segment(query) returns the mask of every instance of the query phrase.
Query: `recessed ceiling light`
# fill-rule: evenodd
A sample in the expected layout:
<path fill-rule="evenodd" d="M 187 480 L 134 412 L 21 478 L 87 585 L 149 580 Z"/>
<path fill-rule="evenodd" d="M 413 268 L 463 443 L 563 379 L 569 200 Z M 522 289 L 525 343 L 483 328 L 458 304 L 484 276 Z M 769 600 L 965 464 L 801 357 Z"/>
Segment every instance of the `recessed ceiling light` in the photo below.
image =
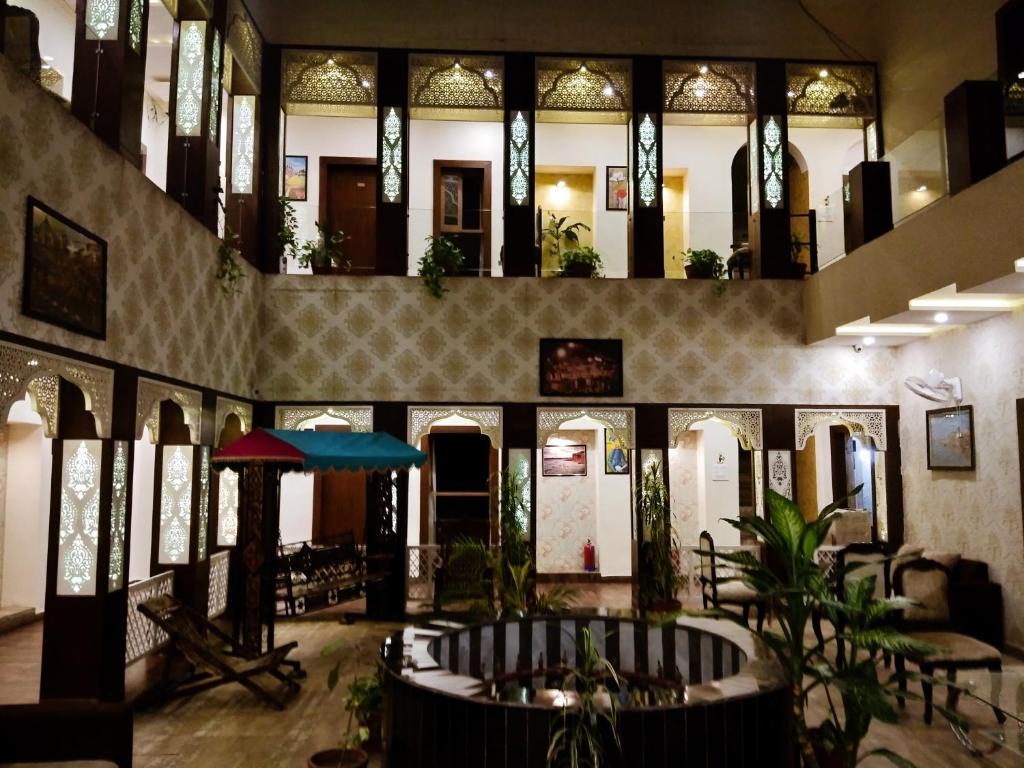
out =
<path fill-rule="evenodd" d="M 54 57 L 49 55 L 44 55 L 41 57 L 43 61 L 49 62 L 53 61 Z"/>
<path fill-rule="evenodd" d="M 708 68 L 706 65 L 702 65 L 699 69 L 700 74 L 707 74 L 708 70 Z"/>
<path fill-rule="evenodd" d="M 874 336 L 865 336 L 863 339 L 863 344 L 866 346 L 870 346 L 875 344 L 876 340 Z"/>
<path fill-rule="evenodd" d="M 454 65 L 454 68 L 458 70 L 459 69 L 461 69 L 461 66 L 459 61 L 456 61 Z"/>
<path fill-rule="evenodd" d="M 371 87 L 371 84 L 369 80 L 364 79 L 361 84 L 363 88 L 367 89 Z"/>
<path fill-rule="evenodd" d="M 41 69 L 48 70 L 52 68 L 50 64 L 46 63 L 48 64 L 43 64 L 41 67 Z"/>
<path fill-rule="evenodd" d="M 585 64 L 581 64 L 579 70 L 582 73 L 586 73 L 587 71 Z"/>
<path fill-rule="evenodd" d="M 934 322 L 942 324 L 948 322 L 949 318 L 948 313 L 944 312 L 937 312 L 934 316 Z"/>
<path fill-rule="evenodd" d="M 920 192 L 924 192 L 928 190 L 928 189 L 927 185 L 921 185 L 917 187 L 915 191 Z"/>
<path fill-rule="evenodd" d="M 609 97 L 614 96 L 614 91 L 611 85 L 607 85 L 603 88 L 602 92 L 604 96 Z"/>
<path fill-rule="evenodd" d="M 794 91 L 791 90 L 787 92 L 788 99 L 789 98 L 795 98 L 796 94 Z"/>
<path fill-rule="evenodd" d="M 328 66 L 334 66 L 335 63 L 333 59 L 329 57 L 326 62 Z"/>
<path fill-rule="evenodd" d="M 829 74 L 829 73 L 827 69 L 821 69 L 818 74 L 820 78 L 827 78 Z"/>
<path fill-rule="evenodd" d="M 489 69 L 485 70 L 484 75 L 486 79 L 491 79 L 494 77 L 494 73 L 492 69 Z"/>
<path fill-rule="evenodd" d="M 1023 70 L 1017 74 L 1017 78 L 1023 80 L 1024 80 L 1024 70 Z"/>
<path fill-rule="evenodd" d="M 557 183 L 557 187 L 560 188 L 565 188 L 566 184 L 565 180 L 559 180 Z"/>

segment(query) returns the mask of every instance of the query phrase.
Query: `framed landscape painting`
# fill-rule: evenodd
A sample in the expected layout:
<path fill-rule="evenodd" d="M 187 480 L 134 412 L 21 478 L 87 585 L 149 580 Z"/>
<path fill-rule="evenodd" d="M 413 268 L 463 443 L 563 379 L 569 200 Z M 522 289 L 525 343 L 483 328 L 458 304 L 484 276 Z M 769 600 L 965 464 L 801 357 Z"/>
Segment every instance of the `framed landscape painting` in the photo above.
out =
<path fill-rule="evenodd" d="M 544 396 L 567 397 L 621 397 L 623 393 L 623 352 L 621 339 L 540 339 L 540 394 Z"/>
<path fill-rule="evenodd" d="M 542 475 L 546 477 L 577 476 L 587 476 L 587 466 L 586 445 L 582 444 L 566 445 L 543 446 L 542 451 Z"/>
<path fill-rule="evenodd" d="M 284 173 L 285 197 L 291 201 L 307 201 L 307 186 L 308 156 L 285 156 Z"/>
<path fill-rule="evenodd" d="M 958 407 L 926 411 L 927 431 L 928 470 L 975 470 L 975 449 L 973 427 L 973 406 L 960 406 Z"/>
<path fill-rule="evenodd" d="M 22 299 L 22 314 L 79 333 L 101 339 L 106 336 L 107 264 L 107 242 L 34 198 L 29 196 L 27 206 L 26 237 Z"/>

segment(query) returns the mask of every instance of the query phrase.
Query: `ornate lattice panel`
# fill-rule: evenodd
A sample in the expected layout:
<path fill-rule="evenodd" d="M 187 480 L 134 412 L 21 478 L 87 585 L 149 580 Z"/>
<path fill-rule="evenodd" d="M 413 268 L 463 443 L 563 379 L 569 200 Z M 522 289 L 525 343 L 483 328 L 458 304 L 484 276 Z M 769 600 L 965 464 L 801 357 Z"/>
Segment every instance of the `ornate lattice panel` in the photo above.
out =
<path fill-rule="evenodd" d="M 887 477 L 885 456 L 876 454 L 874 464 L 874 484 L 876 525 L 878 540 L 889 542 L 887 490 Z"/>
<path fill-rule="evenodd" d="M 253 189 L 254 145 L 255 136 L 256 96 L 233 96 L 232 142 L 231 173 L 231 190 L 233 194 L 251 194 Z"/>
<path fill-rule="evenodd" d="M 418 110 L 427 110 L 426 116 L 431 116 L 433 109 L 462 109 L 500 111 L 504 104 L 503 79 L 503 59 L 498 57 L 462 56 L 426 54 L 415 54 L 410 57 L 409 74 L 409 104 L 412 117 L 419 117 Z"/>
<path fill-rule="evenodd" d="M 205 54 L 206 22 L 201 20 L 187 20 L 180 23 L 178 58 L 175 124 L 175 135 L 191 137 L 201 135 L 201 114 L 203 98 Z"/>
<path fill-rule="evenodd" d="M 217 396 L 215 408 L 215 424 L 218 432 L 223 429 L 228 415 L 234 414 L 239 420 L 242 432 L 245 433 L 251 431 L 253 425 L 252 416 L 252 405 L 227 398 Z"/>
<path fill-rule="evenodd" d="M 86 25 L 86 40 L 97 40 L 112 41 L 117 39 L 118 29 L 119 5 L 118 0 L 87 0 L 85 13 Z"/>
<path fill-rule="evenodd" d="M 189 446 L 166 446 L 164 451 L 161 474 L 158 562 L 162 564 L 187 564 L 189 560 L 189 547 L 192 511 L 192 483 L 193 449 Z"/>
<path fill-rule="evenodd" d="M 677 409 L 669 409 L 669 443 L 671 447 L 677 446 L 681 435 L 698 422 L 712 420 L 722 423 L 736 436 L 744 450 L 762 451 L 762 413 L 760 409 L 687 408 Z"/>
<path fill-rule="evenodd" d="M 376 56 L 371 53 L 348 51 L 327 51 L 286 50 L 282 57 L 282 105 L 287 114 L 351 116 L 373 116 L 376 104 Z"/>
<path fill-rule="evenodd" d="M 242 69 L 255 93 L 259 94 L 262 76 L 263 42 L 242 0 L 230 0 L 228 6 L 228 16 L 226 38 L 226 47 L 230 52 L 235 64 Z"/>
<path fill-rule="evenodd" d="M 110 538 L 108 580 L 108 592 L 119 590 L 124 584 L 124 572 L 127 502 L 127 485 L 128 443 L 124 441 L 114 441 L 110 527 Z"/>
<path fill-rule="evenodd" d="M 865 118 L 874 117 L 876 113 L 875 84 L 875 68 L 868 65 L 821 65 L 805 64 L 786 64 L 789 114 Z"/>
<path fill-rule="evenodd" d="M 658 132 L 658 126 L 650 114 L 645 114 L 639 123 L 635 152 L 638 195 L 641 207 L 656 207 L 658 198 L 658 155 L 659 151 Z"/>
<path fill-rule="evenodd" d="M 865 147 L 866 159 L 869 161 L 879 161 L 877 121 L 871 121 L 865 128 Z"/>
<path fill-rule="evenodd" d="M 217 542 L 218 546 L 234 546 L 237 542 L 238 522 L 239 488 L 239 478 L 237 473 L 230 469 L 224 469 L 219 473 L 218 494 L 218 519 Z"/>
<path fill-rule="evenodd" d="M 92 413 L 96 422 L 99 437 L 108 437 L 110 433 L 110 419 L 112 404 L 114 375 L 112 370 L 77 362 L 16 345 L 0 342 L 0 412 L 7 414 L 15 401 L 23 399 L 27 393 L 31 395 L 35 409 L 42 419 L 45 437 L 56 438 L 58 406 L 58 376 L 73 384 L 83 392 L 87 409 Z"/>
<path fill-rule="evenodd" d="M 221 551 L 210 557 L 210 565 L 208 595 L 208 618 L 214 618 L 224 613 L 227 607 L 230 557 L 230 551 Z"/>
<path fill-rule="evenodd" d="M 509 115 L 508 135 L 509 139 L 508 172 L 508 186 L 509 198 L 512 205 L 521 206 L 528 205 L 531 185 L 530 133 L 529 126 L 530 114 L 519 111 Z"/>
<path fill-rule="evenodd" d="M 406 599 L 411 603 L 429 603 L 433 600 L 435 574 L 443 562 L 442 551 L 440 545 L 406 546 Z"/>
<path fill-rule="evenodd" d="M 1016 117 L 1024 115 L 1024 80 L 1017 79 L 1006 89 L 1005 106 L 1005 115 Z"/>
<path fill-rule="evenodd" d="M 754 68 L 750 62 L 709 62 L 676 60 L 664 62 L 664 111 L 670 113 L 693 113 L 748 114 L 754 112 Z"/>
<path fill-rule="evenodd" d="M 414 446 L 419 445 L 421 438 L 429 432 L 432 425 L 440 420 L 454 416 L 464 418 L 479 426 L 481 433 L 488 436 L 493 447 L 500 448 L 502 444 L 502 409 L 497 407 L 447 406 L 411 406 L 408 410 L 408 425 L 409 443 Z"/>
<path fill-rule="evenodd" d="M 778 493 L 792 500 L 793 496 L 792 460 L 790 450 L 768 450 L 767 454 L 769 482 L 768 487 Z"/>
<path fill-rule="evenodd" d="M 204 445 L 200 449 L 200 479 L 198 525 L 197 538 L 198 560 L 201 561 L 206 559 L 208 551 L 209 503 L 210 469 L 210 448 Z"/>
<path fill-rule="evenodd" d="M 136 421 L 136 439 L 141 439 L 145 428 L 149 428 L 151 442 L 159 442 L 160 432 L 160 403 L 165 400 L 170 400 L 182 408 L 184 420 L 189 429 L 193 444 L 198 444 L 201 425 L 202 397 L 200 392 L 140 377 L 138 385 Z"/>
<path fill-rule="evenodd" d="M 308 422 L 325 416 L 346 421 L 354 432 L 373 432 L 373 406 L 324 405 L 322 406 L 278 406 L 275 410 L 275 426 L 279 429 L 301 429 Z"/>
<path fill-rule="evenodd" d="M 784 190 L 784 151 L 782 139 L 782 125 L 780 116 L 768 115 L 761 118 L 761 149 L 762 167 L 761 171 L 762 191 L 762 201 L 767 208 L 780 208 L 784 206 L 783 194 Z"/>
<path fill-rule="evenodd" d="M 210 140 L 216 144 L 220 122 L 221 74 L 221 69 L 223 58 L 220 33 L 215 27 L 213 37 L 213 45 L 211 53 L 211 66 L 208 125 Z"/>
<path fill-rule="evenodd" d="M 102 462 L 102 440 L 69 440 L 64 442 L 58 535 L 58 574 L 56 591 L 57 595 L 96 595 L 96 583 L 100 506 L 100 481 Z"/>
<path fill-rule="evenodd" d="M 142 32 L 142 28 L 144 13 L 144 5 L 147 0 L 130 0 L 131 4 L 129 12 L 129 24 L 128 28 L 130 45 L 133 51 L 137 53 L 141 53 Z"/>
<path fill-rule="evenodd" d="M 174 582 L 174 571 L 167 571 L 151 578 L 131 584 L 128 589 L 128 602 L 126 636 L 126 666 L 158 649 L 168 642 L 169 638 L 158 626 L 138 610 L 139 605 L 154 597 L 173 594 Z"/>
<path fill-rule="evenodd" d="M 631 66 L 629 60 L 561 58 L 538 58 L 536 71 L 537 93 L 536 106 L 539 110 L 619 112 L 629 112 L 632 107 L 631 78 Z"/>
<path fill-rule="evenodd" d="M 389 203 L 402 203 L 403 167 L 403 143 L 404 125 L 401 108 L 391 107 L 386 109 L 383 125 L 381 156 L 382 199 Z"/>
<path fill-rule="evenodd" d="M 580 406 L 576 408 L 537 408 L 537 448 L 543 448 L 553 434 L 559 431 L 564 423 L 580 418 L 588 417 L 613 430 L 627 448 L 635 450 L 634 408 L 617 408 Z"/>
<path fill-rule="evenodd" d="M 795 442 L 796 450 L 801 450 L 805 447 L 807 439 L 813 434 L 816 427 L 822 423 L 846 426 L 852 434 L 863 434 L 873 439 L 875 448 L 879 451 L 887 451 L 887 437 L 885 411 L 881 409 L 795 409 Z"/>

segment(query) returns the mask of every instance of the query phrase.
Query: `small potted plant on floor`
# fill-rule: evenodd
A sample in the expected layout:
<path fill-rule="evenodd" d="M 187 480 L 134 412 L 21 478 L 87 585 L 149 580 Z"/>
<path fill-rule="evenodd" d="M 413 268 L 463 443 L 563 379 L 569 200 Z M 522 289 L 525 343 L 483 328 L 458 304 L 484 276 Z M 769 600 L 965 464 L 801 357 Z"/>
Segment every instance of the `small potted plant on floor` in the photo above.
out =
<path fill-rule="evenodd" d="M 687 279 L 713 279 L 720 280 L 725 277 L 725 268 L 718 254 L 710 249 L 688 249 L 684 252 L 685 260 L 684 269 Z"/>
<path fill-rule="evenodd" d="M 305 268 L 311 268 L 314 274 L 333 274 L 342 264 L 342 245 L 344 238 L 344 233 L 339 230 L 333 233 L 326 227 L 317 222 L 318 238 L 306 241 L 298 248 L 297 260 L 299 265 Z"/>
<path fill-rule="evenodd" d="M 593 278 L 602 277 L 602 268 L 603 264 L 600 255 L 589 246 L 564 251 L 559 258 L 558 277 L 574 277 Z"/>
<path fill-rule="evenodd" d="M 442 277 L 457 275 L 463 264 L 465 258 L 460 248 L 448 238 L 441 236 L 428 236 L 426 250 L 420 259 L 418 273 L 431 296 L 439 299 L 447 289 L 442 284 Z"/>

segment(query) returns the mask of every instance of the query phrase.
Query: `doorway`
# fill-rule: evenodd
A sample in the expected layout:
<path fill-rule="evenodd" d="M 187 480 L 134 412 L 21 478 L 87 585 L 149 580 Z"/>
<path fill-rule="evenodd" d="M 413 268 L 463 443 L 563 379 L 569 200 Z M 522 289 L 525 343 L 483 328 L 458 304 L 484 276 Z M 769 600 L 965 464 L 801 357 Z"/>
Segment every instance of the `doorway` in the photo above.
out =
<path fill-rule="evenodd" d="M 460 538 L 469 538 L 488 544 L 496 541 L 496 521 L 489 479 L 497 473 L 498 451 L 492 447 L 490 438 L 474 427 L 436 427 L 422 440 L 429 460 L 423 468 L 426 480 L 422 485 L 421 516 L 421 536 L 433 530 L 433 544 L 446 545 Z"/>
<path fill-rule="evenodd" d="M 346 270 L 356 274 L 373 274 L 376 269 L 376 217 L 377 175 L 376 160 L 371 158 L 320 157 L 320 189 L 319 222 L 331 232 L 344 232 L 343 255 Z"/>
<path fill-rule="evenodd" d="M 434 160 L 433 186 L 434 236 L 445 236 L 461 249 L 464 259 L 460 274 L 475 276 L 489 274 L 491 266 L 491 161 L 477 161 Z"/>
<path fill-rule="evenodd" d="M 323 542 L 351 532 L 357 545 L 365 542 L 366 494 L 366 477 L 364 472 L 318 472 L 313 475 L 313 503 L 312 538 L 314 542 Z M 319 432 L 351 432 L 351 426 L 346 424 L 318 424 L 313 428 Z"/>

